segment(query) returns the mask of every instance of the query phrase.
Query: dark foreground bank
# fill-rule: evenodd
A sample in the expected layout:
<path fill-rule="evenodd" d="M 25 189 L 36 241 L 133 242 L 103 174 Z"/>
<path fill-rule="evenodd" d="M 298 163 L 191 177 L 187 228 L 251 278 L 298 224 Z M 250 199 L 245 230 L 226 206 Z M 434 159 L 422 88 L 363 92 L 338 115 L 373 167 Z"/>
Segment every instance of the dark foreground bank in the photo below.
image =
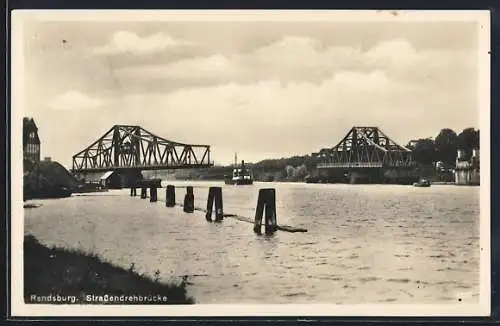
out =
<path fill-rule="evenodd" d="M 178 284 L 166 284 L 135 273 L 132 269 L 126 270 L 103 261 L 95 255 L 91 255 L 74 250 L 69 250 L 61 248 L 49 248 L 43 245 L 33 236 L 29 235 L 24 237 L 24 297 L 26 303 L 69 304 L 73 303 L 80 304 L 191 304 L 195 301 L 187 296 L 185 279 Z"/>

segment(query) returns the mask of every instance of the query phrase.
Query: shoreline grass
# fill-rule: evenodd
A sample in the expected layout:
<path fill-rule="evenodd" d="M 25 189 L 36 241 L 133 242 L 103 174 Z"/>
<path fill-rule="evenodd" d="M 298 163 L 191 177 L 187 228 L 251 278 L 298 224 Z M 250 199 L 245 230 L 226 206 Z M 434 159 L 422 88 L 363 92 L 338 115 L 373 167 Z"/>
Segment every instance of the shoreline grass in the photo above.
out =
<path fill-rule="evenodd" d="M 152 279 L 144 275 L 140 275 L 133 271 L 133 263 L 130 269 L 124 269 L 103 261 L 96 254 L 88 254 L 77 250 L 54 247 L 50 248 L 42 244 L 33 235 L 25 235 L 24 240 L 24 295 L 25 303 L 41 303 L 54 304 L 61 303 L 66 304 L 70 303 L 81 304 L 194 304 L 194 298 L 188 297 L 186 289 L 188 279 L 184 278 L 178 284 L 160 282 L 158 277 Z M 40 298 L 53 298 L 58 296 L 62 298 L 71 297 L 75 298 L 74 302 L 65 302 L 50 300 L 41 301 Z M 105 295 L 117 298 L 133 298 L 126 302 L 117 300 L 104 301 Z M 137 297 L 147 298 L 140 302 Z M 154 297 L 163 299 L 154 301 Z"/>

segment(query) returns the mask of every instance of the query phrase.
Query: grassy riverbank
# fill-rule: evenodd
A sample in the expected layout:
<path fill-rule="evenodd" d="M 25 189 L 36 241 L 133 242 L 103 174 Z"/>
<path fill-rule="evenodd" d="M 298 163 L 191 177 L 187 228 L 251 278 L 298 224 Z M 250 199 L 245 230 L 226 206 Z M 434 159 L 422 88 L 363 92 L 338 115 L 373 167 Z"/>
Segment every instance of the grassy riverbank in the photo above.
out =
<path fill-rule="evenodd" d="M 70 250 L 62 248 L 49 248 L 43 245 L 33 236 L 29 235 L 24 237 L 24 297 L 26 303 L 59 303 L 43 301 L 49 296 L 53 298 L 57 296 L 64 297 L 71 296 L 77 299 L 72 303 L 115 304 L 191 304 L 195 301 L 186 294 L 186 280 L 182 280 L 179 284 L 165 284 L 156 279 L 152 279 L 134 272 L 133 268 L 126 270 L 103 261 L 96 255 L 91 255 L 75 250 Z M 109 301 L 103 301 L 106 294 Z"/>

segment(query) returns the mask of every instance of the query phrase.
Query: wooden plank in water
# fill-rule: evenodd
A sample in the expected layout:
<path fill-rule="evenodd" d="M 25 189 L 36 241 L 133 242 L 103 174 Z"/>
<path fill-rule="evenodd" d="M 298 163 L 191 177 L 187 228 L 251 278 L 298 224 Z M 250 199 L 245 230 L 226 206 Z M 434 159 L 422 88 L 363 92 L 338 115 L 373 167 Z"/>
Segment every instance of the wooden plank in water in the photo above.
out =
<path fill-rule="evenodd" d="M 278 225 L 277 228 L 278 230 L 295 233 L 296 232 L 307 232 L 307 229 L 303 228 L 299 228 L 291 226 L 285 225 Z"/>
<path fill-rule="evenodd" d="M 307 232 L 307 229 L 303 228 L 295 227 L 287 225 L 279 225 L 278 224 L 277 229 L 281 231 L 293 233 L 300 232 Z M 222 216 L 233 218 L 243 222 L 245 222 L 253 224 L 254 220 L 250 218 L 236 215 L 237 214 L 225 214 Z M 199 207 L 195 207 L 194 209 L 198 211 L 202 211 L 202 212 L 206 213 L 206 209 Z M 176 204 L 179 206 L 183 207 L 183 205 L 181 204 Z"/>
<path fill-rule="evenodd" d="M 294 233 L 297 232 L 307 232 L 307 229 L 303 228 L 300 228 L 287 225 L 277 225 L 277 229 L 282 231 Z M 253 224 L 254 220 L 250 218 L 236 215 L 234 214 L 224 214 L 224 217 L 230 217 L 238 220 L 241 221 Z"/>

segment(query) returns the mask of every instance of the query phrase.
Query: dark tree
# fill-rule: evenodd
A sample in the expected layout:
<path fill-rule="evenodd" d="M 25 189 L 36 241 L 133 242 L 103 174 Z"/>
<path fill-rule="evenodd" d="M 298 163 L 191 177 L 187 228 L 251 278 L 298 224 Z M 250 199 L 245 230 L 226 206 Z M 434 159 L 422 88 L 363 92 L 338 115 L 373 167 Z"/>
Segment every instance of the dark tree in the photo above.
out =
<path fill-rule="evenodd" d="M 440 131 L 435 140 L 435 142 L 437 153 L 437 159 L 446 163 L 447 164 L 453 165 L 455 162 L 457 154 L 458 142 L 458 137 L 456 133 L 451 129 L 445 128 Z"/>
<path fill-rule="evenodd" d="M 415 148 L 415 142 L 417 141 L 410 141 L 410 143 L 409 141 L 405 147 L 413 151 Z"/>
<path fill-rule="evenodd" d="M 473 128 L 465 128 L 458 136 L 458 148 L 465 151 L 465 160 L 469 160 L 472 155 L 472 151 L 474 148 L 478 148 L 479 142 L 479 131 L 477 131 Z"/>
<path fill-rule="evenodd" d="M 436 161 L 437 156 L 435 144 L 432 139 L 418 139 L 413 146 L 409 146 L 412 150 L 413 159 L 417 162 L 423 164 L 427 164 L 427 165 L 431 164 Z"/>

